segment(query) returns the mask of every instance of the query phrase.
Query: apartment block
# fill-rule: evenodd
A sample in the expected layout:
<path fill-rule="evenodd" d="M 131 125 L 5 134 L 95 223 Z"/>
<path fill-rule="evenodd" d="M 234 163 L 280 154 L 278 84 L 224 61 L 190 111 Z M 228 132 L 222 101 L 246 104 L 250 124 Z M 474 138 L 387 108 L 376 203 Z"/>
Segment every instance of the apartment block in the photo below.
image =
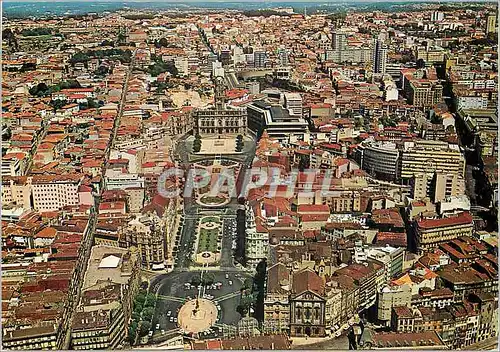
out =
<path fill-rule="evenodd" d="M 460 177 L 464 177 L 465 169 L 465 159 L 458 145 L 440 141 L 435 141 L 419 140 L 412 142 L 405 142 L 401 152 L 401 160 L 400 177 L 407 181 L 417 174 L 426 174 L 429 180 L 433 176 L 435 172 L 441 172 L 448 174 L 456 175 Z"/>
<path fill-rule="evenodd" d="M 441 243 L 446 242 L 462 236 L 472 236 L 473 228 L 473 223 L 472 216 L 466 211 L 455 216 L 441 219 L 419 219 L 414 221 L 412 225 L 416 246 L 419 252 L 427 251 L 437 247 Z"/>
<path fill-rule="evenodd" d="M 75 350 L 115 349 L 122 343 L 126 335 L 126 328 L 124 322 L 123 310 L 120 308 L 115 309 L 85 312 L 77 312 L 72 325 L 71 338 L 71 348 Z"/>
<path fill-rule="evenodd" d="M 430 108 L 442 101 L 442 93 L 443 87 L 438 79 L 434 68 L 429 68 L 425 69 L 405 69 L 401 70 L 401 79 L 403 91 L 405 94 L 409 104 L 412 104 L 418 107 L 425 108 Z"/>

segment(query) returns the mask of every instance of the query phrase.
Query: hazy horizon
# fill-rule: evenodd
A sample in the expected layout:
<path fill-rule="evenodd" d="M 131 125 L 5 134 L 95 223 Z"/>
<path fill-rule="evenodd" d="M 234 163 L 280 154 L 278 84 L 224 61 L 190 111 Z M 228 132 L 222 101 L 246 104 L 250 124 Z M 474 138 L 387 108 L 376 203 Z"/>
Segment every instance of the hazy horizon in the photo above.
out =
<path fill-rule="evenodd" d="M 3 0 L 2 3 L 46 3 L 48 4 L 56 2 L 70 2 L 89 3 L 98 2 L 121 3 L 167 3 L 215 3 L 246 3 L 244 2 L 253 3 L 292 3 L 296 2 L 325 3 L 392 3 L 396 2 L 431 3 L 447 3 L 451 2 L 462 3 L 483 3 L 498 2 L 494 0 L 470 0 L 466 1 L 458 0 L 381 0 L 356 0 L 352 1 L 340 0 L 285 0 L 287 1 L 279 0 L 242 0 L 238 1 L 230 0 L 166 0 L 168 1 L 160 0 L 84 0 L 53 0 L 49 2 L 42 0 L 25 0 L 21 1 L 15 0 Z"/>

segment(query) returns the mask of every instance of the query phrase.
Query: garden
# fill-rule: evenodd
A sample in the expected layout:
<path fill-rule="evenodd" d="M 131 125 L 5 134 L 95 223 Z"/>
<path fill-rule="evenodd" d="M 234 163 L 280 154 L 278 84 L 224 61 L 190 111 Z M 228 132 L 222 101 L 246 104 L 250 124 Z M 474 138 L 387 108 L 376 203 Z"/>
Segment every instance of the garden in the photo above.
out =
<path fill-rule="evenodd" d="M 133 345 L 135 344 L 138 337 L 142 337 L 146 336 L 151 328 L 151 321 L 153 317 L 155 305 L 156 305 L 156 299 L 155 294 L 147 293 L 145 289 L 141 289 L 134 299 L 133 304 L 133 311 L 131 315 L 131 322 L 130 320 L 128 335 L 130 344 Z"/>

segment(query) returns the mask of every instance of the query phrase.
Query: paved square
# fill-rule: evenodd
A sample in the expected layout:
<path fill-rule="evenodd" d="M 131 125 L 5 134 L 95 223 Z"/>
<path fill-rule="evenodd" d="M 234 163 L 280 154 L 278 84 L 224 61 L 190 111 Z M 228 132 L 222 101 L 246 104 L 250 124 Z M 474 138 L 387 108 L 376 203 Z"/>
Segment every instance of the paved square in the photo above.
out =
<path fill-rule="evenodd" d="M 180 308 L 178 316 L 179 327 L 189 333 L 198 333 L 207 330 L 215 324 L 218 315 L 218 311 L 214 303 L 205 299 L 194 299 L 187 302 Z"/>
<path fill-rule="evenodd" d="M 236 138 L 224 139 L 215 139 L 203 138 L 200 151 L 198 154 L 234 154 L 236 146 Z"/>

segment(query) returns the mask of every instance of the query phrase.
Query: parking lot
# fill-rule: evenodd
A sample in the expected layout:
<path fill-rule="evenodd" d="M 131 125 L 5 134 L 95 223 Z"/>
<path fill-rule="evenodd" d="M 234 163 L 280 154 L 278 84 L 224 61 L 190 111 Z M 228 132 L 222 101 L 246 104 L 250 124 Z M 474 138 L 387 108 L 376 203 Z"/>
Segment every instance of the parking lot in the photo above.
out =
<path fill-rule="evenodd" d="M 205 298 L 213 302 L 218 307 L 218 318 L 212 333 L 209 335 L 201 334 L 200 338 L 206 338 L 220 336 L 217 327 L 223 324 L 236 325 L 242 316 L 235 310 L 240 300 L 240 290 L 244 281 L 249 276 L 243 273 L 216 271 L 210 270 L 203 273 L 203 276 L 213 278 L 213 284 L 205 286 L 200 285 L 196 286 L 191 285 L 192 282 L 199 282 L 200 278 L 200 272 L 173 272 L 169 274 L 163 275 L 161 281 L 157 282 L 151 289 L 156 291 L 157 298 L 157 303 L 152 323 L 153 335 L 162 334 L 162 330 L 166 333 L 171 330 L 178 329 L 177 315 L 182 305 L 187 301 L 196 298 L 199 292 L 201 298 Z"/>

